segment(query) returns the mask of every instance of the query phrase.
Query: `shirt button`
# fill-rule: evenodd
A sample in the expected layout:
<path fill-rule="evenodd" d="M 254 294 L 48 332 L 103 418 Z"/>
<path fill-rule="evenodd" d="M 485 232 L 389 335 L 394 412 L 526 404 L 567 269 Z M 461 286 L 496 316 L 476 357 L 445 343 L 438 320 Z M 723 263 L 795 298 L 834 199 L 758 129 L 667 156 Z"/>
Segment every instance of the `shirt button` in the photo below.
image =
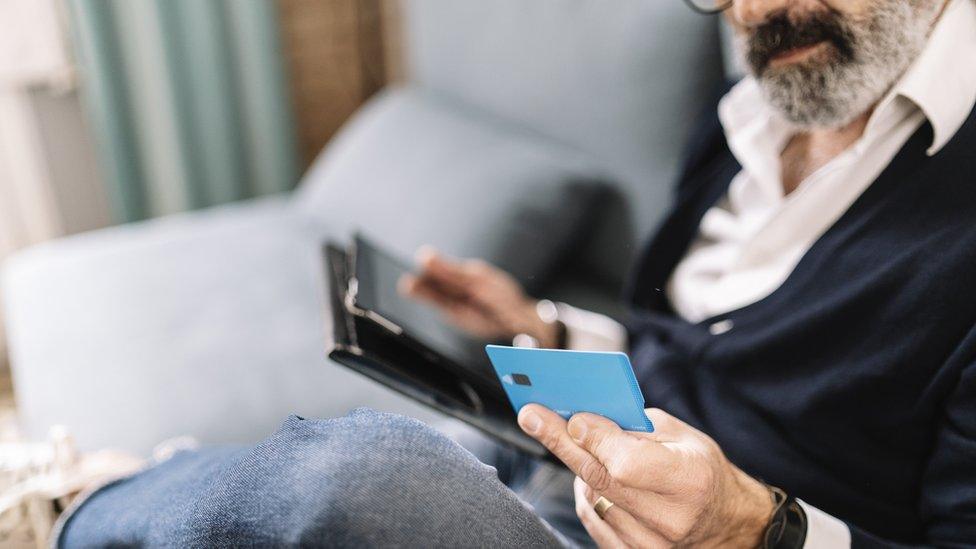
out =
<path fill-rule="evenodd" d="M 716 336 L 724 334 L 732 330 L 734 326 L 734 322 L 729 319 L 724 320 L 720 321 L 714 323 L 709 326 L 709 331 L 712 335 Z"/>

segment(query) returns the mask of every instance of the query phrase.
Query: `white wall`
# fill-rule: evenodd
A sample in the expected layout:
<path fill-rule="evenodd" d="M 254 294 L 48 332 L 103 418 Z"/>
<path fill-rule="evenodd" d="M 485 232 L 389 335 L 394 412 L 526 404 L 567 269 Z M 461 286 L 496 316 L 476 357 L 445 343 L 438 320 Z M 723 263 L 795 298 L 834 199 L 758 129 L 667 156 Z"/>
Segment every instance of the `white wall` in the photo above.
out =
<path fill-rule="evenodd" d="M 0 257 L 28 244 L 56 236 L 62 233 L 42 156 L 42 145 L 31 107 L 29 95 L 20 89 L 0 89 L 0 165 Z"/>
<path fill-rule="evenodd" d="M 48 90 L 32 90 L 29 94 L 30 101 L 42 150 L 43 161 L 47 168 L 48 181 L 55 204 L 57 220 L 63 235 L 86 231 L 107 226 L 111 221 L 107 194 L 97 161 L 96 146 L 77 90 L 61 92 Z"/>
<path fill-rule="evenodd" d="M 59 3 L 54 0 L 0 0 L 0 260 L 16 250 L 51 238 L 107 225 L 110 219 L 104 187 L 97 168 L 92 137 L 84 117 L 76 86 Z M 0 330 L 0 357 L 4 354 L 3 336 Z"/>

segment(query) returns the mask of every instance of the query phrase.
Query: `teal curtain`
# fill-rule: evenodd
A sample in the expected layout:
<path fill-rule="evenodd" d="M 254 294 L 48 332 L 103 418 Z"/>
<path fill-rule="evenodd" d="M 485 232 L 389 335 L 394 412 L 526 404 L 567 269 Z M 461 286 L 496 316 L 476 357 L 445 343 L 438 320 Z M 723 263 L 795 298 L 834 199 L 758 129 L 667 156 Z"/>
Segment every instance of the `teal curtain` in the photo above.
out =
<path fill-rule="evenodd" d="M 102 153 L 102 162 L 119 221 L 132 221 L 291 189 L 298 179 L 298 160 L 274 0 L 67 0 L 86 101 Z"/>

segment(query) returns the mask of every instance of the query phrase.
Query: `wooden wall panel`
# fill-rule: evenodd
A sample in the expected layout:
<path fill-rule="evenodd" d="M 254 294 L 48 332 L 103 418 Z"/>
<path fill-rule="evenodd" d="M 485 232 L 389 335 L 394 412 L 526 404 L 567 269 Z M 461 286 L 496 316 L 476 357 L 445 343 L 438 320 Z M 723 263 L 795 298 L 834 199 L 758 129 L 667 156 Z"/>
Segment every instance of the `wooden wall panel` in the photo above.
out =
<path fill-rule="evenodd" d="M 404 81 L 407 77 L 405 42 L 401 4 L 402 0 L 380 0 L 384 64 L 386 75 L 387 83 L 395 83 Z"/>
<path fill-rule="evenodd" d="M 389 82 L 388 54 L 399 51 L 385 40 L 388 29 L 399 25 L 392 18 L 397 12 L 387 4 L 395 0 L 278 0 L 283 48 L 289 69 L 292 100 L 302 157 L 307 166 L 352 113 L 365 101 Z"/>

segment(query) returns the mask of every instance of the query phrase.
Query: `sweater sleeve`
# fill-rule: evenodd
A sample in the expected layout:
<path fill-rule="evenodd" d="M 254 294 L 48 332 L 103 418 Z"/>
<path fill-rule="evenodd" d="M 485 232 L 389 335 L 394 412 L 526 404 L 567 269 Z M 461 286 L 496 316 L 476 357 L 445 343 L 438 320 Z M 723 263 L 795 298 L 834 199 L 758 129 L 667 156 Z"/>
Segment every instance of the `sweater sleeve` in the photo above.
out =
<path fill-rule="evenodd" d="M 918 514 L 926 523 L 925 538 L 918 546 L 933 547 L 976 547 L 976 364 L 971 364 L 962 373 L 954 391 L 946 403 L 944 416 L 936 434 L 934 446 L 925 468 L 920 488 Z M 850 524 L 852 535 L 853 548 L 872 547 L 906 547 L 878 537 Z"/>

